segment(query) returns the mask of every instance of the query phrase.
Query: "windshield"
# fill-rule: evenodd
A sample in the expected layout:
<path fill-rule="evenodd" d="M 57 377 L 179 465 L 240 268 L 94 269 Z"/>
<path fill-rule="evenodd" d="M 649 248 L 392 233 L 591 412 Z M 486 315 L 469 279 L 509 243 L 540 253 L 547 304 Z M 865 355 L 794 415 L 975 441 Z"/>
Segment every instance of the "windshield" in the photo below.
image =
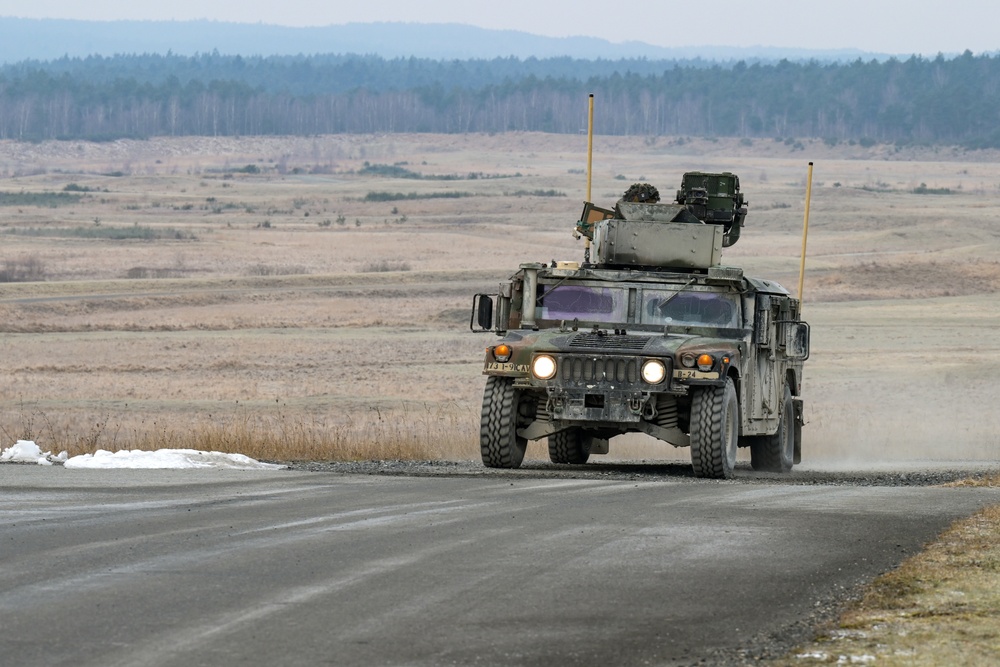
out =
<path fill-rule="evenodd" d="M 542 285 L 542 295 L 539 299 L 537 314 L 538 319 L 559 320 L 569 320 L 578 319 L 582 321 L 593 322 L 624 323 L 627 319 L 627 293 L 625 289 L 574 285 Z"/>
<path fill-rule="evenodd" d="M 740 327 L 739 304 L 734 295 L 691 291 L 678 292 L 662 290 L 645 290 L 643 294 L 641 316 L 643 324 L 692 326 L 707 326 L 725 328 L 736 328 Z"/>

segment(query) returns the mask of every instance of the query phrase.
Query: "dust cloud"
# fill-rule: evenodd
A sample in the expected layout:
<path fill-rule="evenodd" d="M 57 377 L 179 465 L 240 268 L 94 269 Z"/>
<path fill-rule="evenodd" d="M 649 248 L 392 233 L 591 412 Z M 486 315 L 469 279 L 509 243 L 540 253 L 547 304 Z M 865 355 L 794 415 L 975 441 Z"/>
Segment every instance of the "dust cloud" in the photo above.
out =
<path fill-rule="evenodd" d="M 960 461 L 997 461 L 1000 457 L 1000 412 L 996 409 L 1000 396 L 1000 390 L 992 376 L 967 377 L 973 369 L 963 372 L 929 369 L 918 376 L 889 378 L 874 376 L 866 383 L 857 382 L 835 389 L 821 386 L 806 392 L 814 398 L 806 414 L 803 454 L 805 460 L 822 464 L 855 465 L 883 462 Z"/>

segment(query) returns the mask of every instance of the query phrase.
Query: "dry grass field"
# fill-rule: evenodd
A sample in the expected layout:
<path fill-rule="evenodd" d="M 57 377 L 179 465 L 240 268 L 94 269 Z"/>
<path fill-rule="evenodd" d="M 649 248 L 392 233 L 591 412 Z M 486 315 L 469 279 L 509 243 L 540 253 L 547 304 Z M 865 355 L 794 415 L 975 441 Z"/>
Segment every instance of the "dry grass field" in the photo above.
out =
<path fill-rule="evenodd" d="M 0 142 L 0 434 L 6 447 L 17 439 L 35 439 L 43 449 L 81 453 L 96 449 L 180 447 L 234 451 L 265 459 L 478 458 L 478 415 L 483 383 L 479 367 L 487 337 L 467 332 L 472 293 L 491 290 L 522 262 L 582 258 L 582 245 L 570 236 L 585 197 L 586 137 L 510 133 L 506 135 L 411 135 L 24 143 Z M 803 312 L 813 328 L 813 354 L 806 371 L 805 464 L 846 465 L 885 460 L 996 459 L 1000 453 L 1000 339 L 1000 157 L 995 153 L 805 142 L 804 151 L 779 141 L 596 137 L 593 200 L 610 206 L 633 181 L 649 181 L 671 198 L 685 170 L 738 172 L 751 208 L 741 242 L 726 252 L 725 261 L 797 289 L 807 161 L 816 162 Z M 688 454 L 632 436 L 610 456 L 683 460 Z M 547 458 L 541 442 L 528 455 Z"/>

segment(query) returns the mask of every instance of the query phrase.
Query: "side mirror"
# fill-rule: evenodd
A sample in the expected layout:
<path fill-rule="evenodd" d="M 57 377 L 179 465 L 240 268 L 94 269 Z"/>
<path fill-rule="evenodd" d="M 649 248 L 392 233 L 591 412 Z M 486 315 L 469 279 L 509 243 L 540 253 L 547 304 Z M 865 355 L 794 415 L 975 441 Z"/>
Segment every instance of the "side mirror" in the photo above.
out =
<path fill-rule="evenodd" d="M 470 330 L 475 331 L 492 331 L 494 327 L 493 300 L 490 295 L 484 294 L 476 294 L 474 297 L 472 316 L 470 320 Z"/>
<path fill-rule="evenodd" d="M 808 359 L 810 355 L 810 328 L 808 324 L 804 322 L 798 322 L 796 323 L 790 323 L 786 328 L 786 337 L 785 346 L 787 356 L 792 359 L 804 361 Z"/>

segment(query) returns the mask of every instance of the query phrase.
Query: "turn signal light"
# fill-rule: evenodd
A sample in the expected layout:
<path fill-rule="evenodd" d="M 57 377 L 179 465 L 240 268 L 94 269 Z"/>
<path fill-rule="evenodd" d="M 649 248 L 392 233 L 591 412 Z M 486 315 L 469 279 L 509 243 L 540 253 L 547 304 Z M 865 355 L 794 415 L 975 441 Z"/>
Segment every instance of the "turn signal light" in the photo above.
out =
<path fill-rule="evenodd" d="M 698 367 L 700 371 L 705 372 L 710 371 L 714 365 L 714 359 L 711 355 L 707 354 L 703 354 L 698 357 L 697 362 Z"/>
<path fill-rule="evenodd" d="M 505 344 L 499 344 L 493 350 L 493 355 L 498 362 L 505 362 L 509 360 L 512 352 L 510 347 Z"/>

